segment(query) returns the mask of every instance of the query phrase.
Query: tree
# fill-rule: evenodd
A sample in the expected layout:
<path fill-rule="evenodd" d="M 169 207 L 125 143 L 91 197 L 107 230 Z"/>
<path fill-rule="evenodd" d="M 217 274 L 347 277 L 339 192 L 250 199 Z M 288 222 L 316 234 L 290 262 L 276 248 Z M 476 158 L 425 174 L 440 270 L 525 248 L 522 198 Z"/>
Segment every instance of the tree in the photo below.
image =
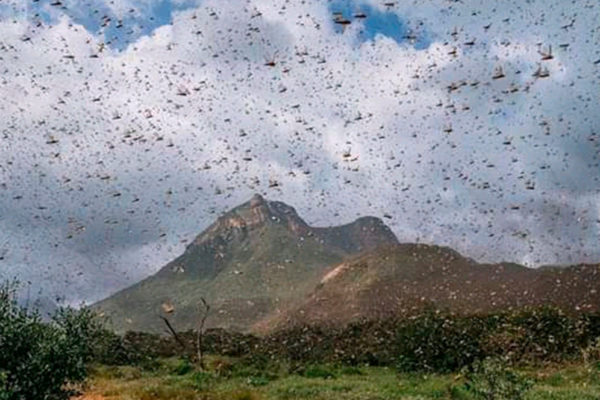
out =
<path fill-rule="evenodd" d="M 86 363 L 91 359 L 95 335 L 100 331 L 100 325 L 95 316 L 89 309 L 76 310 L 69 308 L 62 308 L 55 313 L 50 322 L 43 322 L 39 313 L 20 306 L 16 300 L 16 283 L 0 283 L 0 400 L 40 399 L 55 400 L 68 399 L 72 393 L 66 387 L 84 380 L 87 374 Z"/>
<path fill-rule="evenodd" d="M 206 300 L 201 296 L 201 302 L 199 305 L 199 315 L 198 326 L 196 334 L 196 353 L 198 366 L 202 369 L 204 369 L 203 353 L 202 348 L 205 323 L 210 311 L 210 307 Z M 188 347 L 184 341 L 180 337 L 169 320 L 166 315 L 159 315 L 165 324 L 169 332 L 181 347 L 183 352 L 187 354 Z M 169 303 L 163 303 L 162 309 L 165 314 L 170 314 L 175 311 L 175 307 Z"/>

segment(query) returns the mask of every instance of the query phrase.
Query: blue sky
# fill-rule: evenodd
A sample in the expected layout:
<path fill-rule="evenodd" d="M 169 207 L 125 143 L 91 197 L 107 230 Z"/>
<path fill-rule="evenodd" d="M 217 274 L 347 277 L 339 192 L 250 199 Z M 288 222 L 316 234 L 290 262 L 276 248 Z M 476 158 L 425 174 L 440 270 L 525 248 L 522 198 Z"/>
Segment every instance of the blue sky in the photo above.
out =
<path fill-rule="evenodd" d="M 100 33 L 104 36 L 105 40 L 111 47 L 121 50 L 131 43 L 143 36 L 151 34 L 158 27 L 172 23 L 172 14 L 177 11 L 187 9 L 194 6 L 194 2 L 179 2 L 175 4 L 170 0 L 158 0 L 150 2 L 149 7 L 137 8 L 133 5 L 132 12 L 127 11 L 122 15 L 118 15 L 103 1 L 86 2 L 75 6 L 68 5 L 65 1 L 63 6 L 51 6 L 56 0 L 40 0 L 29 5 L 29 16 L 33 19 L 38 18 L 47 23 L 52 24 L 55 20 L 57 15 L 64 14 L 70 17 L 74 22 L 83 25 L 89 32 Z"/>
<path fill-rule="evenodd" d="M 406 21 L 391 8 L 384 11 L 375 8 L 364 1 L 342 0 L 330 1 L 328 8 L 332 13 L 342 13 L 343 17 L 353 23 L 362 24 L 364 28 L 362 29 L 357 37 L 359 43 L 372 40 L 378 35 L 382 35 L 391 38 L 399 44 L 406 43 L 412 45 L 417 49 L 424 49 L 428 47 L 430 43 L 429 34 L 426 27 L 415 21 Z M 336 27 L 336 32 L 342 34 L 344 30 L 343 26 L 338 24 Z M 363 14 L 367 16 L 364 20 L 355 18 L 356 14 Z M 411 40 L 411 35 L 417 36 Z"/>
<path fill-rule="evenodd" d="M 197 7 L 198 1 L 191 0 L 174 2 L 170 0 L 157 0 L 149 2 L 147 6 L 139 8 L 133 7 L 133 11 L 118 15 L 103 1 L 87 2 L 73 7 L 65 1 L 62 6 L 51 6 L 56 0 L 40 0 L 28 4 L 28 13 L 31 19 L 43 21 L 48 24 L 52 24 L 58 15 L 65 13 L 76 23 L 83 25 L 90 32 L 102 34 L 108 44 L 113 48 L 121 50 L 131 43 L 143 36 L 151 34 L 157 28 L 172 23 L 172 17 L 175 12 Z M 333 13 L 340 12 L 355 24 L 360 24 L 362 28 L 356 38 L 358 44 L 373 40 L 378 34 L 391 38 L 399 44 L 403 43 L 412 46 L 416 49 L 426 49 L 431 42 L 430 33 L 421 21 L 406 21 L 391 8 L 384 10 L 377 9 L 363 0 L 336 0 L 328 2 L 328 8 Z M 336 25 L 334 30 L 339 34 L 344 34 L 344 28 L 340 25 Z M 363 19 L 354 18 L 357 13 L 363 13 L 369 17 Z M 104 22 L 108 20 L 103 17 L 107 17 L 111 20 L 103 26 Z M 413 34 L 416 39 L 410 39 Z"/>

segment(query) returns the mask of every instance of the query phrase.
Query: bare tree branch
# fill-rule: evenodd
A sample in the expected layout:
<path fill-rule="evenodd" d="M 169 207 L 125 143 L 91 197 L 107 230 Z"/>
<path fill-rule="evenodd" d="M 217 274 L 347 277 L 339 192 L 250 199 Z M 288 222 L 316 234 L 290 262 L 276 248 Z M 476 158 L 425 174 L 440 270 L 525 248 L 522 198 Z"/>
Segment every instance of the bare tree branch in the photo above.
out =
<path fill-rule="evenodd" d="M 176 340 L 181 346 L 184 351 L 186 350 L 186 346 L 185 344 L 178 335 L 167 318 L 163 316 L 159 315 L 160 318 L 164 321 L 170 332 Z"/>
<path fill-rule="evenodd" d="M 204 369 L 203 355 L 202 350 L 202 343 L 204 327 L 207 318 L 210 310 L 210 307 L 206 301 L 202 296 L 201 299 L 202 305 L 199 305 L 199 312 L 201 316 L 199 323 L 197 334 L 196 348 L 197 352 L 198 362 L 201 368 Z"/>

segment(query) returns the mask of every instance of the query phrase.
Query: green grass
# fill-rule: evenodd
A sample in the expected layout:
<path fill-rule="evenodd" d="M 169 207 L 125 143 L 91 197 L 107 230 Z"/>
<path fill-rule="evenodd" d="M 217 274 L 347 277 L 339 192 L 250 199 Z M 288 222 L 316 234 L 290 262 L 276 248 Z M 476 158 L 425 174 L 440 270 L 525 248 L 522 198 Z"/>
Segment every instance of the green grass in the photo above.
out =
<path fill-rule="evenodd" d="M 464 377 L 459 373 L 447 375 L 398 373 L 393 369 L 378 367 L 347 367 L 331 365 L 311 365 L 295 370 L 284 364 L 274 364 L 258 369 L 246 366 L 238 367 L 235 360 L 212 357 L 207 364 L 213 366 L 207 371 L 199 371 L 194 367 L 189 368 L 178 359 L 161 360 L 158 367 L 152 370 L 145 370 L 135 367 L 120 367 L 94 366 L 86 391 L 99 397 L 94 398 L 117 400 L 160 400 L 164 399 L 183 400 L 263 400 L 278 399 L 289 400 L 314 399 L 369 400 L 402 399 L 412 400 L 423 399 L 474 399 L 464 386 Z M 600 392 L 600 369 L 595 366 L 571 365 L 552 365 L 541 368 L 523 368 L 518 371 L 536 383 L 526 396 L 526 400 L 587 400 L 598 400 Z M 230 368 L 221 368 L 225 364 Z"/>

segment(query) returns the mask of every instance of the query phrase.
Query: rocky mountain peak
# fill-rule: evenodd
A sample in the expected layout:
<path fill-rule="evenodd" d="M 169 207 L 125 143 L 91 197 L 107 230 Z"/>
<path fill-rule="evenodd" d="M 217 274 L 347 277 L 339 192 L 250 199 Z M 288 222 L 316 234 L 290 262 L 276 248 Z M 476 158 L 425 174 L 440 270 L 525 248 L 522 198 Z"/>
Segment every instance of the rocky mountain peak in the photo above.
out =
<path fill-rule="evenodd" d="M 257 207 L 264 206 L 266 203 L 265 199 L 259 194 L 258 193 L 253 195 L 249 202 L 250 203 L 250 207 Z"/>
<path fill-rule="evenodd" d="M 259 194 L 254 194 L 250 200 L 234 208 L 221 216 L 205 231 L 197 237 L 193 244 L 198 245 L 207 241 L 218 237 L 230 239 L 236 237 L 248 235 L 252 231 L 270 225 L 276 224 L 285 226 L 291 231 L 297 234 L 305 234 L 311 229 L 298 215 L 294 208 L 282 202 L 276 201 L 269 201 Z"/>

